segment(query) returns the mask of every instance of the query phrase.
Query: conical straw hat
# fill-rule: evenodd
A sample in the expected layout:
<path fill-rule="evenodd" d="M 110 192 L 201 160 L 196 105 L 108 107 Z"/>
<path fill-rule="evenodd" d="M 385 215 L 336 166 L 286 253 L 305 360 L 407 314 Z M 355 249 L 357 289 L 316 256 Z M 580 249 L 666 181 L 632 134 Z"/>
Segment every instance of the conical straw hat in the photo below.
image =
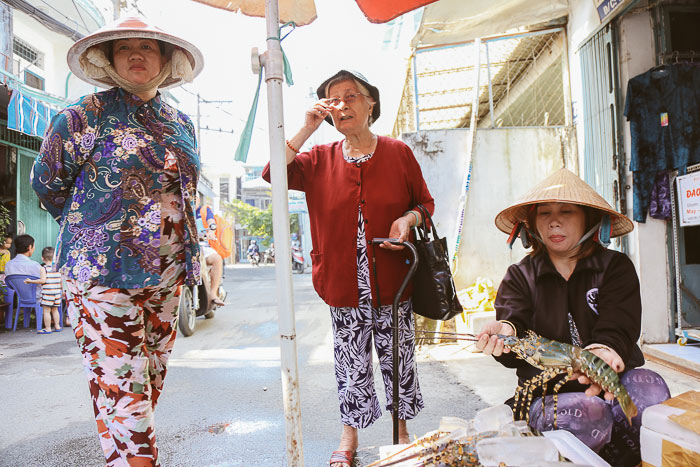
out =
<path fill-rule="evenodd" d="M 511 233 L 516 223 L 526 221 L 528 210 L 531 205 L 554 202 L 571 203 L 596 209 L 610 216 L 612 228 L 611 238 L 623 235 L 632 231 L 634 227 L 632 221 L 612 208 L 597 192 L 577 176 L 566 168 L 562 168 L 546 178 L 511 206 L 503 210 L 496 216 L 495 223 L 498 229 L 507 234 Z"/>
<path fill-rule="evenodd" d="M 82 80 L 99 87 L 110 87 L 117 86 L 111 77 L 93 78 L 83 68 L 80 59 L 92 47 L 115 39 L 145 38 L 159 40 L 165 43 L 182 49 L 189 60 L 192 70 L 192 78 L 196 77 L 202 70 L 204 62 L 203 54 L 196 46 L 189 42 L 165 31 L 150 23 L 143 17 L 122 17 L 112 23 L 107 25 L 78 41 L 69 49 L 67 57 L 68 64 L 73 74 Z M 163 89 L 168 89 L 182 84 L 182 78 L 169 76 L 158 88 Z"/>

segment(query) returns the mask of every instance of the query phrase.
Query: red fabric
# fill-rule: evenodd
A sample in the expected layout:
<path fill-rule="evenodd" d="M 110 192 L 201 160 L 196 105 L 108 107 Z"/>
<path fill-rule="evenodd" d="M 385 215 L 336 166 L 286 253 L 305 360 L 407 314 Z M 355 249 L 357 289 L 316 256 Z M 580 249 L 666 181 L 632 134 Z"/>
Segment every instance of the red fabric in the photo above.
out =
<path fill-rule="evenodd" d="M 356 0 L 358 5 L 370 22 L 377 23 L 382 23 L 387 22 L 405 13 L 423 6 L 433 3 L 438 0 Z"/>
<path fill-rule="evenodd" d="M 390 225 L 406 211 L 422 203 L 432 215 L 434 211 L 434 201 L 424 181 L 420 167 L 409 147 L 400 141 L 379 135 L 374 157 L 358 166 L 345 161 L 342 154 L 342 141 L 314 147 L 310 152 L 301 153 L 287 166 L 288 188 L 305 192 L 310 217 L 311 233 L 313 241 L 312 260 L 312 279 L 316 291 L 327 304 L 338 307 L 358 305 L 357 257 L 356 253 L 357 237 L 358 207 L 361 203 L 364 217 L 373 297 L 376 305 L 376 285 L 371 263 L 375 252 L 382 305 L 391 304 L 408 270 L 410 254 L 407 250 L 393 251 L 368 245 L 374 237 L 389 237 Z M 270 181 L 269 162 L 262 175 L 266 181 Z M 408 299 L 413 288 L 409 286 L 401 299 Z"/>

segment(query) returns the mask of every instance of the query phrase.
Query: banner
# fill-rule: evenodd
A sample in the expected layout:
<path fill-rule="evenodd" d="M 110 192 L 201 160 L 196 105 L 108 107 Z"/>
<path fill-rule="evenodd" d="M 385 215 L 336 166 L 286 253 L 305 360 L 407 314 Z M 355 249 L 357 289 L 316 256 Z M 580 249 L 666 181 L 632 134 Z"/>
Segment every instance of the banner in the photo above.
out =
<path fill-rule="evenodd" d="M 679 218 L 681 226 L 700 225 L 700 172 L 696 172 L 681 176 L 676 177 L 678 191 L 679 209 Z"/>

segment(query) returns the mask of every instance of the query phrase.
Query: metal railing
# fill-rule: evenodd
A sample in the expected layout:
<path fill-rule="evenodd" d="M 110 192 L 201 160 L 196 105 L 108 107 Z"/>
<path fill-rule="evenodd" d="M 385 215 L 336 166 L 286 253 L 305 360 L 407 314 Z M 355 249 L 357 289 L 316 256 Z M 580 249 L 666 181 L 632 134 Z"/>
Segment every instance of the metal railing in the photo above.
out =
<path fill-rule="evenodd" d="M 475 119 L 477 127 L 553 127 L 566 125 L 566 106 L 564 82 L 566 46 L 563 30 L 558 28 L 514 35 L 484 39 L 477 45 L 473 42 L 463 44 L 415 50 L 408 68 L 402 96 L 392 135 L 398 138 L 401 133 L 432 129 L 468 128 L 478 86 L 478 114 Z M 479 78 L 474 72 L 478 62 Z"/>

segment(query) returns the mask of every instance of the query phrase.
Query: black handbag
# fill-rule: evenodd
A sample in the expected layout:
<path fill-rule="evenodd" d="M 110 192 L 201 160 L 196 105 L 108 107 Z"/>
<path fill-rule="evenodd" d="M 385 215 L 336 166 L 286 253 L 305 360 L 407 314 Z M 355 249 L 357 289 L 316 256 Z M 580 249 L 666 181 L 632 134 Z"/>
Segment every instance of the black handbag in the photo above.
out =
<path fill-rule="evenodd" d="M 449 320 L 463 311 L 457 296 L 453 278 L 450 269 L 446 239 L 438 237 L 437 231 L 430 215 L 424 206 L 418 204 L 417 208 L 420 212 L 423 220 L 422 224 L 415 227 L 416 233 L 415 246 L 418 252 L 419 262 L 413 281 L 413 311 L 417 314 L 433 320 Z"/>

